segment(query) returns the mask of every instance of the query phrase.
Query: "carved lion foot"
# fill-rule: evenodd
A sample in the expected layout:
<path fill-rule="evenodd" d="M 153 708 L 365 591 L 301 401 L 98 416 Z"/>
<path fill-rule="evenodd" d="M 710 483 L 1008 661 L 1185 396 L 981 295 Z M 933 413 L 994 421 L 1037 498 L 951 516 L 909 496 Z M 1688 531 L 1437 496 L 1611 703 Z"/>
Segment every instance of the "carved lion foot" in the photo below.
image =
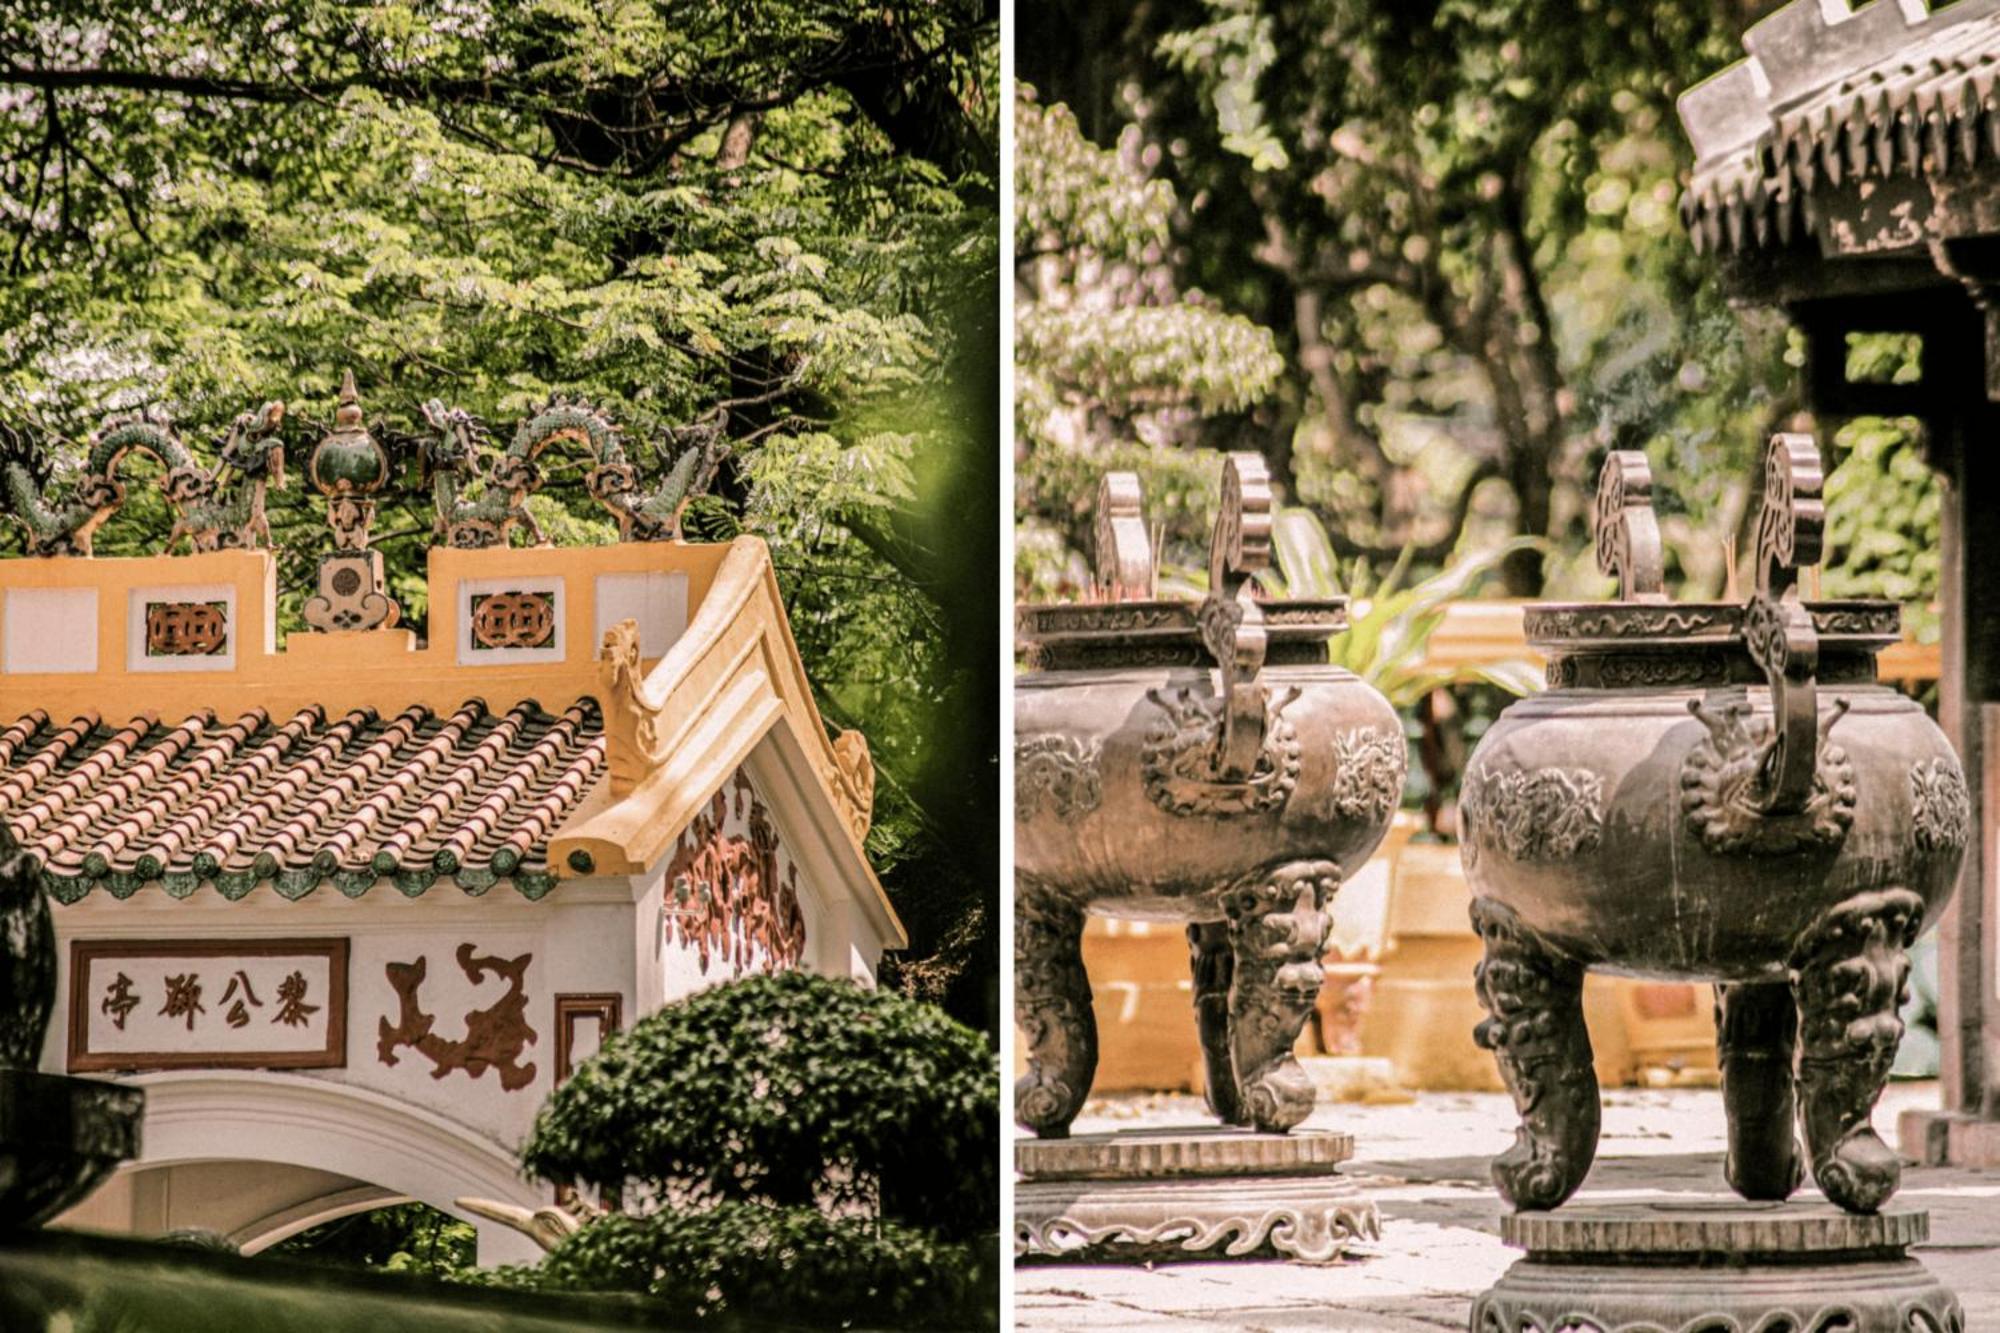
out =
<path fill-rule="evenodd" d="M 1551 1209 L 1566 1200 L 1582 1182 L 1594 1157 L 1600 1122 L 1599 1094 L 1581 1002 L 1584 967 L 1541 942 L 1508 907 L 1479 897 L 1472 902 L 1472 921 L 1486 948 L 1476 974 L 1477 991 L 1490 1016 L 1475 1031 L 1476 1042 L 1493 1053 L 1522 1120 L 1514 1145 L 1494 1160 L 1492 1171 L 1500 1193 L 1517 1209 Z"/>
<path fill-rule="evenodd" d="M 1085 914 L 1078 908 L 1024 888 L 1017 894 L 1015 952 L 1015 1018 L 1027 1042 L 1027 1072 L 1014 1087 L 1017 1122 L 1044 1138 L 1065 1138 L 1091 1086 L 1098 1056 L 1090 987 L 1080 951 Z"/>
<path fill-rule="evenodd" d="M 1829 1199 L 1849 1212 L 1874 1212 L 1895 1192 L 1900 1180 L 1900 1159 L 1876 1136 L 1869 1119 L 1886 1080 L 1904 1029 L 1897 1012 L 1907 997 L 1908 950 L 1923 922 L 1923 900 L 1908 890 L 1894 889 L 1858 894 L 1826 912 L 1804 938 L 1792 958 L 1802 1019 L 1799 1077 L 1805 1135 L 1815 1179 Z"/>
<path fill-rule="evenodd" d="M 1729 1139 L 1724 1174 L 1735 1192 L 1749 1200 L 1781 1200 L 1790 1196 L 1802 1181 L 1803 1165 L 1796 1138 L 1793 1065 L 1799 1021 L 1790 983 L 1780 982 L 1723 984 L 1716 987 L 1718 1044 Z"/>
<path fill-rule="evenodd" d="M 1229 1042 L 1242 1115 L 1260 1132 L 1284 1132 L 1305 1119 L 1315 1103 L 1312 1083 L 1293 1055 L 1293 1047 L 1316 1003 L 1323 980 L 1319 959 L 1332 924 L 1325 910 L 1340 885 L 1339 868 L 1331 862 L 1297 862 L 1241 880 L 1224 898 L 1234 967 L 1229 994 Z"/>

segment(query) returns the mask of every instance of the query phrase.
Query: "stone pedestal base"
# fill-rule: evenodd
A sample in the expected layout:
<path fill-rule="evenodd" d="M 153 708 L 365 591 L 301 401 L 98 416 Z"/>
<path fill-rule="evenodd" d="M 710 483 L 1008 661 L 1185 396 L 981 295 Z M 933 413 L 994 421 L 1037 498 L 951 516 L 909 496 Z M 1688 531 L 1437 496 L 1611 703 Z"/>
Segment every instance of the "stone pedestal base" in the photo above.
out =
<path fill-rule="evenodd" d="M 1472 1309 L 1471 1333 L 1745 1333 L 1784 1330 L 1788 1333 L 1964 1333 L 1959 1300 L 1906 1251 L 1928 1237 L 1928 1213 L 1894 1208 L 1875 1216 L 1850 1215 L 1823 1204 L 1756 1204 L 1701 1201 L 1572 1206 L 1553 1212 L 1522 1212 L 1503 1219 L 1502 1239 L 1529 1251 Z"/>
<path fill-rule="evenodd" d="M 1956 1112 L 1907 1109 L 1898 1119 L 1898 1146 L 1903 1156 L 1925 1166 L 2000 1167 L 2000 1121 Z"/>
<path fill-rule="evenodd" d="M 1054 1140 L 1021 1140 L 1016 1143 L 1015 1254 L 1025 1260 L 1154 1262 L 1172 1259 L 1223 1258 L 1285 1258 L 1311 1263 L 1335 1262 L 1354 1241 L 1379 1237 L 1377 1211 L 1336 1168 L 1353 1153 L 1351 1136 L 1325 1131 L 1296 1131 L 1283 1135 L 1219 1128 L 1138 1131 Z"/>

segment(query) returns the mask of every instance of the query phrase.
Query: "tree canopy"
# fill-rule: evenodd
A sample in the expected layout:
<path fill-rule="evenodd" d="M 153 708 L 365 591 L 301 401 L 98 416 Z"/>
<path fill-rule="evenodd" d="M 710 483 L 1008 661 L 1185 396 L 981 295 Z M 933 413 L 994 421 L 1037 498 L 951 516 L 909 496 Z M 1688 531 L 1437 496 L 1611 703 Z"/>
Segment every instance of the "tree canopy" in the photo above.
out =
<path fill-rule="evenodd" d="M 421 562 L 430 516 L 417 507 L 419 404 L 432 396 L 468 410 L 501 436 L 551 395 L 586 398 L 618 421 L 641 472 L 654 472 L 688 429 L 720 434 L 724 460 L 688 522 L 698 538 L 755 531 L 771 541 L 803 651 L 830 720 L 866 732 L 883 777 L 872 849 L 918 940 L 906 978 L 941 997 L 985 950 L 997 891 L 995 671 L 997 518 L 968 498 L 990 494 L 997 463 L 997 3 L 857 5 L 838 0 L 656 5 L 622 0 L 201 0 L 141 8 L 104 0 L 29 0 L 0 10 L 0 423 L 61 482 L 86 433 L 110 410 L 162 409 L 204 453 L 238 412 L 274 397 L 291 405 L 285 443 L 295 470 L 327 424 L 342 369 L 354 369 L 372 428 L 393 447 L 398 472 L 375 529 L 407 618 L 422 624 Z M 271 504 L 287 626 L 326 536 L 317 508 L 294 486 Z M 558 472 L 535 502 L 542 525 L 563 542 L 605 542 L 613 533 L 572 472 Z M 166 516 L 135 503 L 99 537 L 100 554 L 157 549 Z M 960 1013 L 991 1024 L 987 976 L 955 995 Z"/>
<path fill-rule="evenodd" d="M 1073 123 L 1081 136 L 1020 167 L 1019 189 L 1044 236 L 1016 274 L 1032 286 L 1051 251 L 1099 292 L 1142 281 L 1188 308 L 1182 379 L 1208 400 L 1209 428 L 1263 450 L 1285 495 L 1321 513 L 1339 555 L 1387 568 L 1407 551 L 1420 568 L 1518 533 L 1544 540 L 1509 553 L 1498 582 L 1511 595 L 1598 595 L 1587 539 L 1590 491 L 1607 448 L 1644 448 L 1654 456 L 1672 576 L 1697 596 L 1721 593 L 1765 436 L 1795 410 L 1793 354 L 1781 325 L 1728 310 L 1681 228 L 1676 206 L 1689 155 L 1673 109 L 1679 91 L 1741 57 L 1743 28 L 1775 5 L 1758 0 L 1687 0 L 1643 6 L 1548 0 L 1167 0 L 1163 3 L 1024 8 L 1017 68 L 1038 96 L 1020 112 L 1022 155 Z M 1160 431 L 1101 412 L 1095 426 L 1068 439 L 1022 426 L 1030 454 L 1021 469 L 1022 587 L 1046 586 L 1075 552 L 1048 534 L 1064 524 L 1049 478 L 1129 464 Z M 1929 596 L 1921 575 L 1905 579 L 1923 530 L 1922 494 L 1886 487 L 1911 501 L 1887 516 L 1896 554 L 1835 547 L 1828 584 L 1905 598 Z M 1841 435 L 1833 458 L 1874 479 L 1918 463 L 1907 431 Z M 1100 325 L 1145 363 L 1155 347 L 1130 322 Z M 1022 357 L 1063 364 L 1071 350 L 1024 335 Z M 1104 394 L 1089 382 L 1056 395 L 1073 416 Z M 1150 491 L 1182 489 L 1174 459 L 1156 459 Z M 1170 500 L 1161 516 L 1171 544 L 1186 503 Z M 1269 346 L 1277 367 L 1228 349 Z M 1114 346 L 1090 354 L 1125 366 Z M 1176 445 L 1208 443 L 1184 428 Z"/>

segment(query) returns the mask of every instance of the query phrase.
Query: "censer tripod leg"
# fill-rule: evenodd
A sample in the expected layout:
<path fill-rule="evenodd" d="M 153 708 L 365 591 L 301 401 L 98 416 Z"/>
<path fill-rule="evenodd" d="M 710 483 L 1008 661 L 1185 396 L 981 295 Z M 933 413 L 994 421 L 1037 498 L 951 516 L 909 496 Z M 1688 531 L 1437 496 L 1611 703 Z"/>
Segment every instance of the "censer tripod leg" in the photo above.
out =
<path fill-rule="evenodd" d="M 1213 1114 L 1225 1124 L 1240 1125 L 1248 1123 L 1235 1075 L 1230 1045 L 1229 999 L 1234 973 L 1234 954 L 1228 922 L 1192 923 L 1187 928 L 1196 1020 L 1203 1060 L 1206 1103 Z"/>
<path fill-rule="evenodd" d="M 1724 1173 L 1732 1188 L 1749 1200 L 1783 1200 L 1796 1191 L 1803 1174 L 1795 1127 L 1794 1070 L 1798 1015 L 1789 981 L 1718 984 L 1715 988 L 1719 1055 L 1729 1139 Z"/>
<path fill-rule="evenodd" d="M 1476 1042 L 1493 1053 L 1521 1117 L 1515 1144 L 1494 1160 L 1492 1170 L 1499 1192 L 1517 1209 L 1554 1209 L 1582 1184 L 1595 1155 L 1601 1111 L 1590 1042 L 1582 1011 L 1583 965 L 1543 944 L 1509 909 L 1487 898 L 1473 899 L 1472 920 L 1485 945 L 1485 955 L 1475 974 L 1479 997 L 1490 1015 L 1474 1032 Z"/>
<path fill-rule="evenodd" d="M 1908 952 L 1923 919 L 1923 900 L 1905 889 L 1860 893 L 1826 912 L 1802 940 L 1792 959 L 1802 1020 L 1799 1076 L 1805 1137 L 1815 1179 L 1828 1199 L 1850 1212 L 1872 1213 L 1895 1192 L 1900 1180 L 1900 1159 L 1875 1133 L 1869 1118 L 1888 1077 L 1903 1030 L 1898 1010 L 1907 997 Z"/>
<path fill-rule="evenodd" d="M 1293 1055 L 1293 1047 L 1316 1003 L 1324 977 L 1319 960 L 1332 924 L 1326 909 L 1339 885 L 1339 867 L 1332 862 L 1297 862 L 1241 880 L 1224 897 L 1234 958 L 1229 1004 L 1230 1049 L 1244 1117 L 1260 1132 L 1284 1132 L 1306 1118 L 1314 1104 L 1314 1086 Z"/>
<path fill-rule="evenodd" d="M 1079 908 L 1045 894 L 1032 894 L 1024 886 L 1017 894 L 1015 948 L 1015 1018 L 1027 1041 L 1027 1072 L 1014 1087 L 1017 1122 L 1044 1138 L 1064 1138 L 1089 1091 L 1097 1064 L 1097 1043 L 1091 989 L 1080 950 L 1085 914 Z"/>

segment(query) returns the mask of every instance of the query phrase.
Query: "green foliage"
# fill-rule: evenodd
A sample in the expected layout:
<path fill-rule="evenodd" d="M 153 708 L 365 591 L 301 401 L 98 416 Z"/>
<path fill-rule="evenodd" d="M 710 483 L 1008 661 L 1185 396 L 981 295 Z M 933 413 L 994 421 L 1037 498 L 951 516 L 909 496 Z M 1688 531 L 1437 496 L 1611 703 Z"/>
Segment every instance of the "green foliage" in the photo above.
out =
<path fill-rule="evenodd" d="M 872 850 L 912 923 L 917 959 L 954 956 L 929 988 L 987 1023 L 991 1006 L 950 976 L 991 972 L 990 904 L 997 894 L 990 791 L 997 732 L 963 721 L 997 689 L 991 526 L 966 520 L 965 491 L 996 473 L 997 9 L 989 0 L 767 0 L 650 6 L 619 0 L 378 0 L 202 0 L 165 9 L 102 0 L 26 0 L 0 8 L 0 421 L 23 430 L 61 466 L 104 412 L 150 406 L 166 411 L 205 459 L 234 415 L 269 398 L 286 400 L 289 488 L 270 497 L 280 564 L 280 630 L 290 630 L 328 533 L 299 480 L 308 449 L 330 423 L 340 369 L 354 368 L 369 421 L 397 464 L 375 531 L 407 623 L 424 628 L 423 559 L 432 521 L 415 456 L 422 400 L 436 395 L 481 417 L 499 440 L 550 394 L 587 398 L 611 413 L 647 486 L 668 466 L 675 430 L 721 426 L 728 458 L 688 522 L 701 538 L 755 532 L 770 541 L 809 670 L 831 720 L 866 731 L 882 777 Z M 574 458 L 556 461 L 534 512 L 559 542 L 600 542 L 611 534 Z M 165 507 L 141 486 L 97 541 L 101 555 L 152 553 L 171 524 Z M 0 555 L 21 549 L 13 525 L 0 521 Z"/>
<path fill-rule="evenodd" d="M 660 1302 L 666 1319 L 695 1320 L 727 1315 L 794 1326 L 895 1328 L 996 1327 L 998 1309 L 997 1268 L 982 1247 L 945 1241 L 928 1231 L 860 1216 L 831 1217 L 811 1207 L 777 1207 L 733 1200 L 696 1212 L 665 1211 L 647 1216 L 610 1215 L 591 1223 L 559 1245 L 536 1270 L 514 1270 L 501 1280 L 545 1290 L 643 1293 Z"/>
<path fill-rule="evenodd" d="M 877 1202 L 882 1218 L 961 1238 L 997 1229 L 998 1081 L 994 1057 L 985 1039 L 930 1006 L 839 979 L 791 971 L 723 984 L 659 1011 L 608 1042 L 545 1103 L 522 1155 L 523 1167 L 537 1176 L 608 1186 L 637 1183 L 658 1197 L 806 1206 Z"/>
<path fill-rule="evenodd" d="M 352 1267 L 364 1267 L 431 1277 L 454 1277 L 476 1268 L 477 1237 L 475 1227 L 439 1210 L 418 1202 L 375 1209 L 317 1225 L 266 1248 L 261 1254 L 273 1257 Z"/>
<path fill-rule="evenodd" d="M 1162 286 L 1203 293 L 1209 307 L 1267 330 L 1283 367 L 1259 397 L 1238 445 L 1263 451 L 1285 500 L 1320 514 L 1335 552 L 1382 574 L 1407 556 L 1411 571 L 1443 568 L 1454 551 L 1534 536 L 1504 559 L 1500 580 L 1511 595 L 1597 596 L 1603 587 L 1588 557 L 1589 498 L 1606 448 L 1645 448 L 1655 462 L 1671 579 L 1693 596 L 1720 593 L 1764 437 L 1786 416 L 1793 377 L 1781 331 L 1730 312 L 1684 234 L 1674 209 L 1687 152 L 1672 107 L 1677 92 L 1740 56 L 1745 7 L 1702 0 L 1640 6 L 1549 0 L 1167 0 L 1040 8 L 1022 18 L 1020 72 L 1132 174 L 1128 190 L 1167 185 L 1174 201 L 1169 242 L 1154 246 Z M 1052 535 L 1075 535 L 1057 500 L 1029 493 L 1020 505 L 1024 548 L 1057 551 Z M 1032 476 L 1041 443 L 1025 430 Z"/>
<path fill-rule="evenodd" d="M 1407 711 L 1433 691 L 1463 685 L 1491 685 L 1518 696 L 1541 688 L 1543 671 L 1525 659 L 1488 663 L 1427 663 L 1429 641 L 1443 622 L 1451 603 L 1473 594 L 1514 548 L 1533 544 L 1531 539 L 1518 539 L 1455 561 L 1440 572 L 1408 582 L 1410 561 L 1407 554 L 1378 579 L 1364 562 L 1356 561 L 1344 591 L 1351 597 L 1350 628 L 1331 642 L 1330 659 L 1373 685 L 1398 711 Z M 1337 557 L 1317 516 L 1305 509 L 1286 508 L 1274 516 L 1273 549 L 1275 569 L 1262 579 L 1275 596 L 1321 598 L 1341 595 Z"/>
<path fill-rule="evenodd" d="M 1138 134 L 1127 135 L 1113 151 L 1086 143 L 1066 107 L 1041 107 L 1027 88 L 1017 99 L 1015 420 L 1022 453 L 1016 472 L 1016 507 L 1024 526 L 1017 548 L 1017 584 L 1024 596 L 1046 599 L 1087 589 L 1088 506 L 1102 471 L 1133 466 L 1147 475 L 1149 504 L 1169 544 L 1205 542 L 1205 519 L 1197 495 L 1219 470 L 1218 452 L 1238 423 L 1270 394 L 1283 367 L 1272 334 L 1176 283 L 1168 254 L 1168 223 L 1178 206 L 1172 187 L 1149 175 Z"/>
<path fill-rule="evenodd" d="M 1940 579 L 1941 497 L 1937 476 L 1924 461 L 1918 427 L 1912 422 L 1866 416 L 1850 422 L 1839 432 L 1835 457 L 1839 459 L 1826 478 L 1824 493 L 1827 512 L 1826 557 L 1821 570 L 1821 595 L 1830 598 L 1886 598 L 1907 604 L 1906 615 L 1927 638 L 1936 635 L 1935 615 L 1927 605 L 1936 594 Z"/>

